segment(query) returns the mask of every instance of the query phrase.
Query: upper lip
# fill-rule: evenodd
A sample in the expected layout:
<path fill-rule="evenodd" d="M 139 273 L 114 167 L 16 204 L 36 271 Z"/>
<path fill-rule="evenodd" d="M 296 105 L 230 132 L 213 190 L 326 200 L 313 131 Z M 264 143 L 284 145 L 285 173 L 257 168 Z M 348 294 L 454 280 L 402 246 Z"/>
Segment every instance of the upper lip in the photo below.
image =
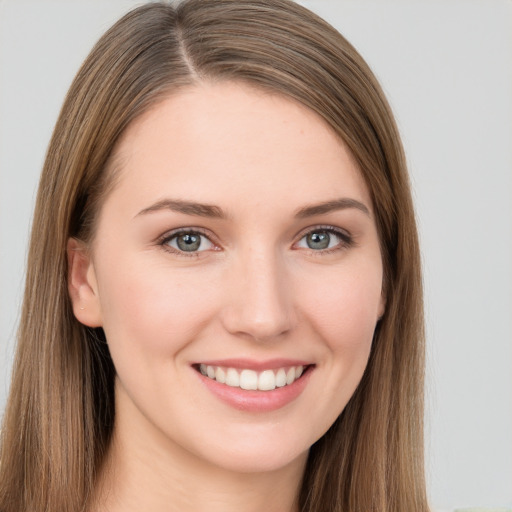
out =
<path fill-rule="evenodd" d="M 203 364 L 209 366 L 215 366 L 242 369 L 250 369 L 256 371 L 261 371 L 296 366 L 308 366 L 312 364 L 310 361 L 296 359 L 280 358 L 270 359 L 262 361 L 242 358 L 232 358 L 228 359 L 206 360 L 194 363 L 194 365 Z"/>

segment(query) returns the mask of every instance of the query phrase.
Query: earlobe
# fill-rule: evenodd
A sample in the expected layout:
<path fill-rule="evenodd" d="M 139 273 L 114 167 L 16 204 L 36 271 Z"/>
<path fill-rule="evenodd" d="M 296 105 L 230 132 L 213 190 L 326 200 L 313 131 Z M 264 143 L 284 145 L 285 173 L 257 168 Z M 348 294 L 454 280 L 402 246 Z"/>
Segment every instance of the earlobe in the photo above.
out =
<path fill-rule="evenodd" d="M 74 238 L 69 238 L 67 245 L 68 273 L 68 291 L 73 307 L 74 314 L 78 321 L 87 326 L 92 327 L 102 327 L 101 311 L 96 278 L 94 267 L 88 250 L 84 243 Z"/>

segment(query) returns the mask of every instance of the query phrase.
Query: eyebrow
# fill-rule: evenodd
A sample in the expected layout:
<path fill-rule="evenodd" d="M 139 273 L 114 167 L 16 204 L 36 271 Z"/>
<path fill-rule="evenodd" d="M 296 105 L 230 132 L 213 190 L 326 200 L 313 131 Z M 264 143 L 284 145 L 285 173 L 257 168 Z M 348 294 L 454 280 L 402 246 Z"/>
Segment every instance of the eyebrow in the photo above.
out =
<path fill-rule="evenodd" d="M 332 200 L 321 203 L 308 206 L 299 209 L 294 216 L 297 218 L 305 218 L 328 213 L 335 211 L 353 208 L 360 210 L 368 216 L 370 216 L 369 208 L 361 202 L 351 198 L 339 198 L 341 199 Z"/>
<path fill-rule="evenodd" d="M 189 215 L 212 218 L 227 219 L 227 214 L 218 206 L 176 199 L 163 199 L 140 211 L 136 216 L 145 215 L 149 213 L 165 210 L 169 210 Z M 370 212 L 367 206 L 361 202 L 351 198 L 341 198 L 303 207 L 296 211 L 295 217 L 301 219 L 345 209 L 353 208 L 358 209 L 370 217 Z"/>
<path fill-rule="evenodd" d="M 218 206 L 176 199 L 164 199 L 140 211 L 135 217 L 146 214 L 163 210 L 169 210 L 189 215 L 224 219 L 228 216 Z"/>

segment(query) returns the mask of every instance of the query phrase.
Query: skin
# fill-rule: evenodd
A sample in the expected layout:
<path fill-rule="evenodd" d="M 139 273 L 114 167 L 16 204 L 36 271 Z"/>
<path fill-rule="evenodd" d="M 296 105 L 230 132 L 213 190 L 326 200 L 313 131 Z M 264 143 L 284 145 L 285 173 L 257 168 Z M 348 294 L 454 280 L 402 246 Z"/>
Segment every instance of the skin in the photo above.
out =
<path fill-rule="evenodd" d="M 121 166 L 119 182 L 103 203 L 93 244 L 88 247 L 73 239 L 67 244 L 70 264 L 69 289 L 77 319 L 85 325 L 104 328 L 116 370 L 116 421 L 112 446 L 98 488 L 98 509 L 113 511 L 297 511 L 296 498 L 310 446 L 324 434 L 349 401 L 366 367 L 375 326 L 386 307 L 382 292 L 382 262 L 370 196 L 360 173 L 345 146 L 316 114 L 291 100 L 234 83 L 198 85 L 169 97 L 130 125 L 115 151 Z M 239 357 L 259 362 L 279 357 L 303 360 L 311 364 L 307 383 L 298 397 L 277 410 L 262 412 L 238 410 L 212 394 L 193 365 L 197 362 Z M 163 238 L 180 227 L 205 233 L 199 252 L 180 253 L 175 239 Z M 223 218 L 160 207 L 168 199 L 212 205 L 223 211 Z M 326 225 L 342 234 L 330 233 L 330 249 L 309 248 L 307 233 L 325 233 Z M 303 211 L 312 206 L 342 199 L 353 201 L 329 211 Z"/>

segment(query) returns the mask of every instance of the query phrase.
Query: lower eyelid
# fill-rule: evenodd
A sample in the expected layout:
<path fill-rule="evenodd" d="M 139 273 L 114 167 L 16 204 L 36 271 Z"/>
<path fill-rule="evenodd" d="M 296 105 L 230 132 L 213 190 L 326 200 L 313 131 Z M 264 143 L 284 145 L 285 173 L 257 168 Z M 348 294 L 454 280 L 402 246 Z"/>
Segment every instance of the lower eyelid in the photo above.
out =
<path fill-rule="evenodd" d="M 318 250 L 312 249 L 306 246 L 306 249 L 319 253 L 337 249 L 338 248 L 350 247 L 355 243 L 352 236 L 344 231 L 328 226 L 320 226 L 309 230 L 300 235 L 299 242 L 303 240 L 307 236 L 312 233 L 319 232 L 325 232 L 338 238 L 339 242 L 336 246 Z"/>
<path fill-rule="evenodd" d="M 212 241 L 211 237 L 197 229 L 179 229 L 179 230 L 167 233 L 158 238 L 156 242 L 162 247 L 166 250 L 175 254 L 187 256 L 196 256 L 203 252 L 210 250 L 217 247 L 214 241 Z M 181 235 L 185 235 L 186 234 L 191 234 L 200 236 L 202 239 L 207 240 L 211 247 L 199 250 L 193 251 L 184 251 L 176 247 L 174 247 L 169 243 L 174 240 Z"/>
<path fill-rule="evenodd" d="M 196 257 L 201 255 L 201 253 L 213 250 L 219 250 L 218 246 L 209 235 L 204 233 L 198 229 L 181 229 L 162 235 L 157 241 L 158 245 L 162 246 L 167 251 L 181 256 L 190 257 Z M 352 235 L 344 231 L 328 226 L 320 226 L 316 228 L 310 229 L 302 234 L 299 239 L 294 245 L 296 246 L 301 241 L 309 234 L 317 232 L 324 232 L 337 237 L 339 241 L 335 246 L 322 249 L 313 249 L 309 247 L 299 247 L 318 254 L 333 252 L 348 248 L 356 244 Z M 179 235 L 192 234 L 199 236 L 208 241 L 209 247 L 200 250 L 190 251 L 185 251 L 170 245 L 171 240 L 176 239 Z"/>
<path fill-rule="evenodd" d="M 209 246 L 213 246 L 213 244 L 209 239 L 209 238 L 204 235 L 197 233 L 189 233 L 199 237 L 201 238 L 200 245 L 200 249 L 204 244 L 205 239 L 209 245 Z M 179 233 L 172 236 L 167 240 L 166 245 L 170 245 L 170 242 L 177 240 L 179 236 L 185 234 L 190 234 L 188 233 Z M 210 249 L 210 247 L 202 248 L 200 251 L 199 249 L 195 251 L 184 251 L 182 250 L 178 247 L 171 246 L 172 247 L 180 252 L 202 252 L 206 250 Z"/>

